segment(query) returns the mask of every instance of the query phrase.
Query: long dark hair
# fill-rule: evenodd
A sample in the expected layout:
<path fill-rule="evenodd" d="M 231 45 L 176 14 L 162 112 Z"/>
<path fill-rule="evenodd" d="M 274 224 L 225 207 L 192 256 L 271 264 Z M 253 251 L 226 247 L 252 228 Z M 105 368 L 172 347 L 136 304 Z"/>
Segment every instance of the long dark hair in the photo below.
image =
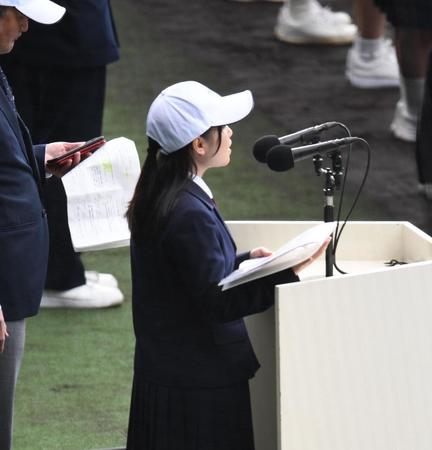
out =
<path fill-rule="evenodd" d="M 197 173 L 197 168 L 192 156 L 192 143 L 168 155 L 163 154 L 159 144 L 154 140 L 148 137 L 148 153 L 126 214 L 132 237 L 137 240 L 154 237 L 163 229 L 170 212 L 174 206 L 180 192 L 190 178 Z M 215 128 L 218 133 L 218 143 L 216 153 L 221 145 L 221 135 L 223 127 L 213 127 L 201 135 L 206 140 Z"/>

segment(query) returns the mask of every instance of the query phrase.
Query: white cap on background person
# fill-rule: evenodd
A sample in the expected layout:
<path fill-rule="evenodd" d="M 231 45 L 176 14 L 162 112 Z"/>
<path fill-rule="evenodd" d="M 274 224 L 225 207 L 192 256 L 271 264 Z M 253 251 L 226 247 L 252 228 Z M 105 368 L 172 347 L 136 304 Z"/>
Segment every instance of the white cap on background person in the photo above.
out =
<path fill-rule="evenodd" d="M 66 11 L 65 8 L 49 0 L 0 0 L 0 6 L 7 6 L 16 8 L 20 12 L 27 17 L 41 24 L 53 24 L 57 22 L 62 18 Z"/>

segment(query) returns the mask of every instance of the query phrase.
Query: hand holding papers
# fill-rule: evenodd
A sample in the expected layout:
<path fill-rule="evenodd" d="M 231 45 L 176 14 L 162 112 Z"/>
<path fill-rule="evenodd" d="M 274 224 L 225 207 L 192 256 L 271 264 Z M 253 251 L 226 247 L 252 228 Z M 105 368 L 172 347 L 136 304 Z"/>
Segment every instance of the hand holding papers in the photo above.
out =
<path fill-rule="evenodd" d="M 66 193 L 67 199 L 68 219 L 73 245 L 76 251 L 104 249 L 128 245 L 130 237 L 127 222 L 124 216 L 128 203 L 132 197 L 140 172 L 140 163 L 134 142 L 125 138 L 117 138 L 108 142 L 95 153 L 83 161 L 62 178 Z"/>
<path fill-rule="evenodd" d="M 262 258 L 250 259 L 243 262 L 238 269 L 222 280 L 218 283 L 225 290 L 246 282 L 269 275 L 296 265 L 310 258 L 324 243 L 334 230 L 335 224 L 331 222 L 318 225 L 302 233 L 282 246 L 270 256 Z"/>

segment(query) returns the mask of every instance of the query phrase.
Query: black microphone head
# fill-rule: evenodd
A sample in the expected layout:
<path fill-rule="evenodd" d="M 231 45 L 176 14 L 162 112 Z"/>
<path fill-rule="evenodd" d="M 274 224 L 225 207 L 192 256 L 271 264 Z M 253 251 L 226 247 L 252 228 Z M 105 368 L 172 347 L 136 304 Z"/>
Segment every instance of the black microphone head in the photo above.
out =
<path fill-rule="evenodd" d="M 270 149 L 267 155 L 267 163 L 270 169 L 274 171 L 281 172 L 286 171 L 294 167 L 294 159 L 292 151 L 290 147 L 286 145 L 277 145 Z"/>
<path fill-rule="evenodd" d="M 254 145 L 253 150 L 253 154 L 256 160 L 262 163 L 266 163 L 267 154 L 271 148 L 275 146 L 280 144 L 278 137 L 274 135 L 267 135 L 269 136 L 264 136 L 257 140 Z"/>

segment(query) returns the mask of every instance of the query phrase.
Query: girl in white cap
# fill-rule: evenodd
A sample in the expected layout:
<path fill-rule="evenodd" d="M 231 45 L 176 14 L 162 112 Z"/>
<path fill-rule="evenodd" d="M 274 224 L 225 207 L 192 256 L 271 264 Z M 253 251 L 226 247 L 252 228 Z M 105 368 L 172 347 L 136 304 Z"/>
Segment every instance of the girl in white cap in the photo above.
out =
<path fill-rule="evenodd" d="M 274 304 L 274 285 L 298 280 L 297 273 L 310 262 L 221 292 L 218 282 L 233 271 L 245 259 L 270 255 L 266 249 L 258 248 L 244 254 L 236 254 L 236 246 L 215 206 L 210 189 L 202 178 L 208 169 L 229 165 L 233 132 L 228 125 L 245 117 L 253 107 L 252 92 L 246 91 L 223 97 L 197 82 L 188 81 L 175 84 L 162 91 L 152 104 L 147 117 L 148 155 L 127 213 L 131 234 L 131 255 L 133 290 L 133 315 L 136 343 L 134 378 L 127 446 L 128 450 L 192 450 L 250 450 L 254 449 L 248 381 L 259 367 L 243 320 L 244 316 L 262 311 Z M 313 259 L 323 252 L 322 247 Z"/>

